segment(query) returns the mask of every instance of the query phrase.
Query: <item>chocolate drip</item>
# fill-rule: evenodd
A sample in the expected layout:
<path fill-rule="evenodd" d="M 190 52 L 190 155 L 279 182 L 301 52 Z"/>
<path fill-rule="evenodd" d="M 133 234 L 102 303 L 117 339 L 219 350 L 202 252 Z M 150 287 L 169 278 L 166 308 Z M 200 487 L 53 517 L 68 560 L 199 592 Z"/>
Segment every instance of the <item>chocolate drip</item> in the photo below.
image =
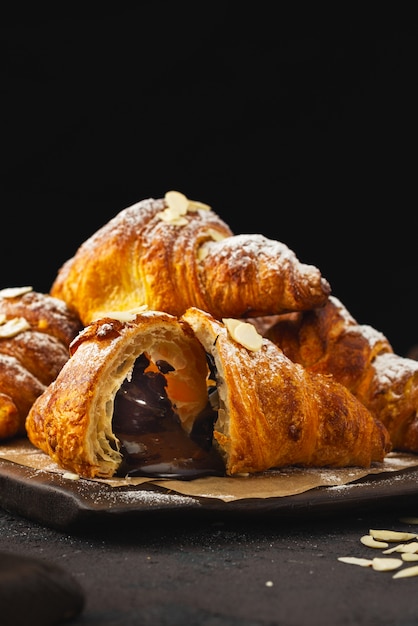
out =
<path fill-rule="evenodd" d="M 166 391 L 167 382 L 164 374 L 173 371 L 173 367 L 165 361 L 155 362 L 160 372 L 146 371 L 151 361 L 143 353 L 136 361 L 131 379 L 125 381 L 116 395 L 112 425 L 114 433 L 120 441 L 123 460 L 117 475 L 128 476 L 140 476 L 167 477 L 185 480 L 207 475 L 224 475 L 225 468 L 220 456 L 212 446 L 213 425 L 217 415 L 209 400 L 206 408 L 196 419 L 190 437 L 184 430 Z"/>

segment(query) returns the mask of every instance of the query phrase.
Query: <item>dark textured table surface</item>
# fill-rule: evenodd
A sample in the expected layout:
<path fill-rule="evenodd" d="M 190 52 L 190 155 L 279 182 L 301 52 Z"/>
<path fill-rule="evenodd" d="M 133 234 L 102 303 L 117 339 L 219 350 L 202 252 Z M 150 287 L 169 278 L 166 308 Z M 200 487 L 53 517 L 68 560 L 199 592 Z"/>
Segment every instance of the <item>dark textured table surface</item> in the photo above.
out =
<path fill-rule="evenodd" d="M 396 501 L 375 511 L 370 507 L 337 514 L 296 516 L 285 519 L 264 517 L 259 519 L 222 518 L 202 519 L 160 517 L 149 522 L 115 520 L 70 532 L 43 526 L 0 509 L 0 550 L 38 558 L 60 565 L 81 584 L 86 598 L 84 611 L 70 622 L 71 626 L 91 625 L 110 626 L 149 625 L 262 626 L 273 625 L 298 626 L 355 625 L 370 624 L 406 626 L 418 623 L 418 578 L 392 579 L 393 573 L 339 562 L 339 556 L 380 557 L 382 550 L 366 547 L 359 540 L 373 528 L 418 532 L 418 527 L 406 522 L 404 517 L 418 514 L 418 505 L 413 498 L 399 506 Z"/>

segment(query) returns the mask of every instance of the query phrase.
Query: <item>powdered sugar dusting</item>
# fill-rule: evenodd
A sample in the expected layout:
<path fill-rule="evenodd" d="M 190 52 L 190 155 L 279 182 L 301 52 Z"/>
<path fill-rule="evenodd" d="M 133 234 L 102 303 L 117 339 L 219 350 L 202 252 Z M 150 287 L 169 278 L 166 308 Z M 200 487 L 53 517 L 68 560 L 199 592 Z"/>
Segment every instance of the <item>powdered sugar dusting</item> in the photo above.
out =
<path fill-rule="evenodd" d="M 371 346 L 373 346 L 380 343 L 384 344 L 388 344 L 387 339 L 384 334 L 376 329 L 369 325 L 360 325 L 356 327 L 355 332 L 363 337 L 367 342 Z"/>
<path fill-rule="evenodd" d="M 157 211 L 162 211 L 165 207 L 165 202 L 161 199 L 157 200 L 152 198 L 149 198 L 136 203 L 124 209 L 118 213 L 108 222 L 98 230 L 94 232 L 92 236 L 83 242 L 80 247 L 80 250 L 93 252 L 106 232 L 111 232 L 114 239 L 125 238 L 126 232 L 135 229 L 140 237 L 141 228 L 154 216 Z"/>
<path fill-rule="evenodd" d="M 88 239 L 81 244 L 80 250 L 84 252 L 93 253 L 104 237 L 111 237 L 112 240 L 125 240 L 128 233 L 135 232 L 135 238 L 139 241 L 144 235 L 145 229 L 149 229 L 150 223 L 158 222 L 162 223 L 158 215 L 167 208 L 167 202 L 163 199 L 148 198 L 132 205 L 122 210 L 113 217 L 110 221 L 105 224 Z M 214 221 L 228 230 L 229 229 L 219 216 L 211 210 L 206 210 L 203 208 L 195 208 L 193 213 L 199 221 L 203 225 L 207 224 L 209 228 Z M 179 226 L 180 228 L 187 227 L 189 222 L 187 219 L 186 223 Z M 168 229 L 172 228 L 171 223 L 164 224 Z M 202 207 L 206 206 L 201 204 Z"/>
<path fill-rule="evenodd" d="M 230 239 L 225 239 L 220 242 L 212 242 L 213 254 L 221 257 L 223 263 L 231 267 L 240 267 L 245 272 L 246 266 L 250 266 L 254 263 L 254 259 L 266 261 L 267 259 L 272 269 L 275 263 L 279 269 L 283 269 L 283 264 L 296 261 L 296 255 L 286 244 L 273 240 L 267 238 L 260 234 L 256 234 L 248 235 L 243 234 L 237 235 Z"/>
<path fill-rule="evenodd" d="M 357 322 L 338 298 L 334 295 L 330 295 L 329 300 L 337 310 L 339 316 L 342 320 L 345 326 L 353 326 L 357 325 Z"/>
<path fill-rule="evenodd" d="M 379 381 L 379 387 L 383 388 L 388 388 L 393 386 L 397 382 L 404 380 L 405 382 L 413 376 L 418 376 L 418 361 L 404 357 L 401 357 L 394 353 L 389 352 L 380 354 L 376 357 L 373 363 L 376 373 L 377 380 Z"/>
<path fill-rule="evenodd" d="M 149 507 L 166 505 L 171 507 L 182 506 L 192 503 L 197 504 L 199 501 L 194 498 L 173 493 L 164 493 L 150 490 L 146 490 L 138 488 L 127 491 L 123 490 L 102 490 L 96 493 L 92 497 L 92 502 L 97 505 L 105 503 L 111 505 L 119 505 L 123 504 L 130 505 L 145 505 Z"/>
<path fill-rule="evenodd" d="M 3 381 L 3 391 L 5 391 L 4 387 L 10 387 L 14 392 L 21 386 L 25 386 L 32 391 L 34 395 L 39 395 L 47 388 L 15 358 L 15 357 L 0 353 L 0 365 L 3 370 L 8 373 L 9 380 Z"/>

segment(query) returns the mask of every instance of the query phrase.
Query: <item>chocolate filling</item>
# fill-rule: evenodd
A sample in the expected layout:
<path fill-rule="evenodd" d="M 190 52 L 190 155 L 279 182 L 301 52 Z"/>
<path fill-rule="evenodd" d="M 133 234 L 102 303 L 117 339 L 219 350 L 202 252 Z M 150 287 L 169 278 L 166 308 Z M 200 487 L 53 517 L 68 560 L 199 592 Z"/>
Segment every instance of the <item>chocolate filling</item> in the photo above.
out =
<path fill-rule="evenodd" d="M 154 363 L 159 371 L 146 371 L 151 362 L 144 353 L 136 360 L 131 379 L 125 381 L 116 394 L 112 424 L 113 432 L 120 441 L 123 460 L 117 472 L 118 476 L 139 476 L 166 477 L 187 480 L 207 475 L 225 475 L 225 467 L 220 455 L 212 445 L 213 426 L 217 416 L 216 386 L 209 387 L 208 402 L 204 410 L 196 418 L 190 435 L 183 429 L 178 415 L 166 392 L 167 381 L 164 375 L 174 368 L 164 360 Z M 211 377 L 215 375 L 213 363 L 209 362 Z"/>

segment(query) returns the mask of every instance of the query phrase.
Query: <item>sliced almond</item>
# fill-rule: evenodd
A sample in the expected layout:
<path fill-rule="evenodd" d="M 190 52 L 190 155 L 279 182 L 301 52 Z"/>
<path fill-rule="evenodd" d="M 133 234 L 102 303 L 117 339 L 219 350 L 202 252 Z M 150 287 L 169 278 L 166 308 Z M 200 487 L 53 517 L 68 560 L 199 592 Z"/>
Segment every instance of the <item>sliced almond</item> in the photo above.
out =
<path fill-rule="evenodd" d="M 170 224 L 175 225 L 186 225 L 188 222 L 186 218 L 178 215 L 170 209 L 165 210 L 158 213 L 158 217 L 163 221 Z"/>
<path fill-rule="evenodd" d="M 210 240 L 215 241 L 221 241 L 226 238 L 226 235 L 212 228 L 207 228 L 209 229 L 205 230 L 203 234 L 211 238 L 210 239 Z"/>
<path fill-rule="evenodd" d="M 379 530 L 371 529 L 369 532 L 374 539 L 389 542 L 407 541 L 418 537 L 416 533 L 405 532 L 401 531 Z"/>
<path fill-rule="evenodd" d="M 390 554 L 395 552 L 406 553 L 417 553 L 418 551 L 418 542 L 414 541 L 416 542 L 412 542 L 404 544 L 400 544 L 398 545 L 388 549 L 383 552 L 385 554 Z"/>
<path fill-rule="evenodd" d="M 417 553 L 404 552 L 401 556 L 402 560 L 405 561 L 411 562 L 412 561 L 418 561 L 418 555 Z"/>
<path fill-rule="evenodd" d="M 18 317 L 7 320 L 0 324 L 0 338 L 10 338 L 15 336 L 22 332 L 27 330 L 31 328 L 30 324 L 29 324 L 25 318 L 21 317 Z"/>
<path fill-rule="evenodd" d="M 79 474 L 70 472 L 67 472 L 63 473 L 63 478 L 70 480 L 74 480 L 75 481 L 80 479 L 80 478 Z"/>
<path fill-rule="evenodd" d="M 223 241 L 226 237 L 226 235 L 212 228 L 209 228 L 202 234 L 208 237 L 208 239 L 202 242 L 197 251 L 197 258 L 199 262 L 203 261 L 209 253 L 210 249 L 210 244 L 214 242 Z"/>
<path fill-rule="evenodd" d="M 408 543 L 402 545 L 402 549 L 398 550 L 401 552 L 408 553 L 417 553 L 418 551 L 418 541 Z"/>
<path fill-rule="evenodd" d="M 165 200 L 169 208 L 172 212 L 178 216 L 186 214 L 188 209 L 189 201 L 185 195 L 180 192 L 176 191 L 168 191 L 165 195 Z"/>
<path fill-rule="evenodd" d="M 391 554 L 397 552 L 403 552 L 403 549 L 406 544 L 400 544 L 398 545 L 383 551 L 383 554 L 388 555 L 386 554 Z"/>
<path fill-rule="evenodd" d="M 225 318 L 222 320 L 231 337 L 246 348 L 252 351 L 258 351 L 262 346 L 263 342 L 263 338 L 257 331 L 254 325 L 247 322 L 243 322 L 232 318 Z"/>
<path fill-rule="evenodd" d="M 418 576 L 418 564 L 417 566 L 413 566 L 406 568 L 403 569 L 395 573 L 393 576 L 394 579 L 400 578 L 404 578 L 409 577 Z"/>
<path fill-rule="evenodd" d="M 187 220 L 181 216 L 185 216 L 187 212 L 196 212 L 199 210 L 211 211 L 211 207 L 204 203 L 198 201 L 190 200 L 183 194 L 177 191 L 168 191 L 165 195 L 165 199 L 168 208 L 157 214 L 162 220 L 173 224 L 182 225 L 187 224 Z"/>
<path fill-rule="evenodd" d="M 133 321 L 138 313 L 142 313 L 148 309 L 148 305 L 141 305 L 141 306 L 125 311 L 110 311 L 100 312 L 94 316 L 93 321 L 107 317 L 123 322 L 128 322 Z"/>
<path fill-rule="evenodd" d="M 382 541 L 378 541 L 374 539 L 371 535 L 365 535 L 360 538 L 361 543 L 369 547 L 374 548 L 379 548 L 381 549 L 388 548 L 388 543 Z"/>
<path fill-rule="evenodd" d="M 243 323 L 242 320 L 231 318 L 223 318 L 222 321 L 226 327 L 231 337 L 234 337 L 235 330 L 238 325 Z"/>
<path fill-rule="evenodd" d="M 389 571 L 397 569 L 403 565 L 403 561 L 401 559 L 393 558 L 377 558 L 372 559 L 372 569 L 376 571 Z"/>
<path fill-rule="evenodd" d="M 338 557 L 338 561 L 350 564 L 358 565 L 362 567 L 368 567 L 372 565 L 372 560 L 370 559 L 355 557 Z"/>
<path fill-rule="evenodd" d="M 189 198 L 179 191 L 167 191 L 164 197 L 167 204 L 168 208 L 165 212 L 170 211 L 174 217 L 175 216 L 185 215 L 188 211 L 192 212 L 199 211 L 210 211 L 211 207 L 203 202 L 199 202 L 196 200 L 189 200 Z"/>
<path fill-rule="evenodd" d="M 188 209 L 188 211 L 194 212 L 198 210 L 203 210 L 208 211 L 212 208 L 208 205 L 199 201 L 189 200 Z"/>
<path fill-rule="evenodd" d="M 5 288 L 1 290 L 0 291 L 0 297 L 7 298 L 12 298 L 17 297 L 24 294 L 32 291 L 33 287 L 29 286 L 25 286 L 23 287 L 17 287 Z"/>
<path fill-rule="evenodd" d="M 185 195 L 176 191 L 170 191 L 165 194 L 165 200 L 167 204 L 167 208 L 157 214 L 160 219 L 165 222 L 174 225 L 185 225 L 188 223 L 186 218 L 183 216 L 187 213 L 189 201 Z"/>

